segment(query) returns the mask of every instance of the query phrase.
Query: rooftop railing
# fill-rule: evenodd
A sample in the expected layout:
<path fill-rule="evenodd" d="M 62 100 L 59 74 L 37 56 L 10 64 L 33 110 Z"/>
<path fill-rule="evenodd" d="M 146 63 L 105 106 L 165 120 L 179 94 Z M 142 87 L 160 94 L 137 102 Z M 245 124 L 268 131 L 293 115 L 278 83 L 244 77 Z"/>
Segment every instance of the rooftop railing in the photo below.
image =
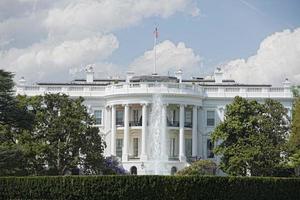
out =
<path fill-rule="evenodd" d="M 79 86 L 73 85 L 64 85 L 60 86 L 42 85 L 20 86 L 17 87 L 17 94 L 26 94 L 32 96 L 47 93 L 64 93 L 71 96 L 103 96 L 135 94 L 178 94 L 190 96 L 209 97 L 231 97 L 240 96 L 248 98 L 292 98 L 293 96 L 290 88 L 282 87 L 256 87 L 234 86 L 201 86 L 193 84 L 181 83 L 150 83 L 128 83 L 116 84 L 105 86 L 88 86 L 83 85 Z"/>
<path fill-rule="evenodd" d="M 146 94 L 150 94 L 148 93 L 154 94 L 158 93 L 163 94 L 183 94 L 187 95 L 200 96 L 204 93 L 202 87 L 193 84 L 189 84 L 167 83 L 126 83 L 124 84 L 120 84 L 110 85 L 106 87 L 105 92 L 106 95 L 131 94 L 135 93 Z"/>

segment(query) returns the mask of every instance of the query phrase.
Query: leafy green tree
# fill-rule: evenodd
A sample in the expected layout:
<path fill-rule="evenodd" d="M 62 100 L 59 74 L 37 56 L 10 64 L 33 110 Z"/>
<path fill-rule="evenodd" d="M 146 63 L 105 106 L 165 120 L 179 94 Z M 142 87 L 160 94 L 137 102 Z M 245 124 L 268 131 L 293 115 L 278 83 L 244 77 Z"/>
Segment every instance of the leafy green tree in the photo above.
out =
<path fill-rule="evenodd" d="M 31 112 L 35 115 L 35 119 L 32 131 L 25 131 L 17 138 L 31 164 L 30 169 L 30 174 L 45 174 L 62 175 L 67 173 L 80 166 L 86 174 L 101 174 L 104 159 L 102 155 L 105 145 L 99 133 L 98 128 L 92 126 L 94 122 L 93 117 L 89 115 L 86 108 L 83 104 L 84 98 L 72 99 L 63 94 L 46 94 L 46 95 L 33 97 L 19 96 L 20 106 L 31 107 Z"/>
<path fill-rule="evenodd" d="M 249 175 L 256 176 L 275 176 L 279 167 L 285 162 L 286 143 L 286 139 L 289 132 L 289 118 L 287 114 L 287 110 L 277 101 L 269 99 L 263 104 L 261 104 L 256 101 L 252 101 L 239 97 L 235 97 L 234 102 L 226 106 L 225 120 L 217 126 L 212 135 L 213 141 L 221 143 L 214 149 L 215 153 L 222 156 L 221 159 L 220 168 L 225 172 L 231 175 L 239 175 L 244 176 Z"/>
<path fill-rule="evenodd" d="M 11 73 L 0 69 L 0 125 L 5 126 L 7 125 L 11 127 L 18 128 L 30 128 L 32 117 L 33 116 L 28 115 L 27 109 L 18 107 L 18 103 L 14 95 L 13 86 L 14 88 L 13 76 L 15 76 Z"/>
<path fill-rule="evenodd" d="M 291 135 L 289 139 L 289 145 L 291 156 L 291 166 L 295 168 L 297 176 L 298 175 L 300 175 L 300 97 L 296 97 L 294 103 L 293 107 L 292 122 L 292 128 Z"/>
<path fill-rule="evenodd" d="M 25 175 L 27 163 L 24 159 L 24 155 L 22 149 L 18 143 L 15 136 L 24 130 L 30 130 L 33 119 L 33 115 L 31 115 L 26 107 L 20 107 L 17 100 L 14 95 L 13 86 L 14 88 L 13 78 L 13 74 L 0 69 L 0 176 L 7 175 Z"/>
<path fill-rule="evenodd" d="M 177 172 L 176 175 L 214 175 L 216 174 L 217 164 L 210 160 L 200 160 L 194 162 L 189 166 Z"/>

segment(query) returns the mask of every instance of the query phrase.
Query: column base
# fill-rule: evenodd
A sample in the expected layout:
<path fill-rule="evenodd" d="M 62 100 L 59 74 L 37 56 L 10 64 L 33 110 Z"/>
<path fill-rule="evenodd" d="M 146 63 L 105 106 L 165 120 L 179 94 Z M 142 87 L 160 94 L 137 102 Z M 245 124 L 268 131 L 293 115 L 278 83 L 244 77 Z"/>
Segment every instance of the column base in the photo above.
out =
<path fill-rule="evenodd" d="M 182 162 L 186 162 L 186 156 L 179 156 L 179 161 Z"/>
<path fill-rule="evenodd" d="M 123 154 L 122 157 L 122 163 L 124 161 L 128 161 L 128 156 L 130 155 L 126 154 Z"/>

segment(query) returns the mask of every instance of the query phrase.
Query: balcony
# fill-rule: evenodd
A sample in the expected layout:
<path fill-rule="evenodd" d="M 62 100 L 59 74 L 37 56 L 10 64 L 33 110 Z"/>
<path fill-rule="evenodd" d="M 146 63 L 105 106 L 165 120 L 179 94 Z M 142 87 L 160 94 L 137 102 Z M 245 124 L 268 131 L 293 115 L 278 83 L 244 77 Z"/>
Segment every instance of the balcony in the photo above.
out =
<path fill-rule="evenodd" d="M 185 122 L 184 127 L 187 128 L 192 128 L 192 122 Z"/>
<path fill-rule="evenodd" d="M 116 123 L 116 125 L 120 127 L 123 127 L 124 125 L 124 121 L 122 120 L 118 120 L 117 118 Z"/>
<path fill-rule="evenodd" d="M 193 96 L 201 97 L 203 93 L 203 88 L 200 86 L 190 84 L 180 83 L 125 83 L 121 84 L 118 84 L 110 85 L 105 88 L 105 95 L 107 96 L 114 95 L 118 95 L 139 94 L 158 94 L 156 93 L 163 94 L 177 94 Z"/>
<path fill-rule="evenodd" d="M 170 127 L 179 127 L 179 121 L 171 121 L 167 120 L 167 125 Z"/>
<path fill-rule="evenodd" d="M 129 126 L 142 126 L 142 121 L 141 120 L 139 121 L 131 121 L 129 122 Z"/>

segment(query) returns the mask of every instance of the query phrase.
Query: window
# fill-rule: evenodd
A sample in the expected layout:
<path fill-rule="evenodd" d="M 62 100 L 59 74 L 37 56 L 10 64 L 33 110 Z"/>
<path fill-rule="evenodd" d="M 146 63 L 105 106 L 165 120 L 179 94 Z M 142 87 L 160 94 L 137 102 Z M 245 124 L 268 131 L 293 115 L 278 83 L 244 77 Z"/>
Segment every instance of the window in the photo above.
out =
<path fill-rule="evenodd" d="M 117 139 L 116 142 L 116 156 L 120 158 L 122 158 L 122 153 L 123 143 L 123 139 Z"/>
<path fill-rule="evenodd" d="M 215 111 L 207 111 L 207 126 L 214 126 L 215 124 Z"/>
<path fill-rule="evenodd" d="M 173 158 L 176 156 L 175 153 L 175 138 L 170 138 L 170 142 L 169 155 L 172 159 Z"/>
<path fill-rule="evenodd" d="M 175 175 L 176 171 L 177 173 L 177 169 L 174 165 L 171 169 L 171 175 Z"/>
<path fill-rule="evenodd" d="M 134 157 L 138 157 L 138 138 L 133 138 L 133 155 Z"/>
<path fill-rule="evenodd" d="M 96 110 L 94 111 L 95 123 L 97 125 L 101 125 L 102 123 L 102 110 Z"/>
<path fill-rule="evenodd" d="M 130 174 L 133 175 L 137 175 L 137 167 L 133 166 L 130 168 Z"/>
<path fill-rule="evenodd" d="M 213 151 L 214 145 L 212 141 L 210 140 L 212 139 L 208 139 L 207 142 L 207 158 L 214 158 L 214 154 Z"/>
<path fill-rule="evenodd" d="M 192 110 L 186 110 L 185 115 L 185 127 L 192 127 Z"/>
<path fill-rule="evenodd" d="M 186 157 L 191 157 L 192 155 L 192 139 L 185 139 L 185 153 Z"/>
<path fill-rule="evenodd" d="M 116 124 L 119 125 L 123 126 L 124 124 L 123 120 L 124 116 L 124 114 L 123 110 L 120 110 L 116 111 Z"/>
<path fill-rule="evenodd" d="M 140 120 L 138 119 L 139 115 L 138 110 L 133 110 L 133 120 L 134 122 L 138 122 Z"/>

